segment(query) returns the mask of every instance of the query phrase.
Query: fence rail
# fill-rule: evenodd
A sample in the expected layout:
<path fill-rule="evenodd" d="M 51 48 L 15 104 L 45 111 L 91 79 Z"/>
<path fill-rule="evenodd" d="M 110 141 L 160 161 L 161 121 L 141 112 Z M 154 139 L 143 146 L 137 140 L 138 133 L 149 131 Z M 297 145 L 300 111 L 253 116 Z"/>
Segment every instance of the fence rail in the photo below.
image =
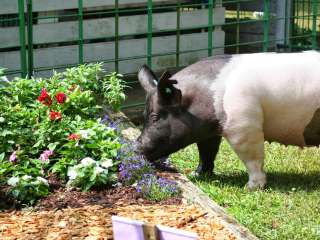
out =
<path fill-rule="evenodd" d="M 320 41 L 319 35 L 320 25 L 320 0 L 197 0 L 193 1 L 187 0 L 76 0 L 2 0 L 2 5 L 0 9 L 0 67 L 7 68 L 5 74 L 13 76 L 49 75 L 52 69 L 60 69 L 88 62 L 104 62 L 104 67 L 109 71 L 118 71 L 125 74 L 135 73 L 143 63 L 148 63 L 153 69 L 158 70 L 174 67 L 182 67 L 192 63 L 201 58 L 217 54 L 265 51 L 294 51 L 302 49 L 318 49 Z"/>

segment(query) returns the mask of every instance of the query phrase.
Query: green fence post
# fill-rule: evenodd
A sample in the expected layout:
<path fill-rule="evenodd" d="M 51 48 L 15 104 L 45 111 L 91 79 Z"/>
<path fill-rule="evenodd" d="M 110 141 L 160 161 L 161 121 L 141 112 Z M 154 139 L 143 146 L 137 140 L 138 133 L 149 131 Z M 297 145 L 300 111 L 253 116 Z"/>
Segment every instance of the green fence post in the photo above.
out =
<path fill-rule="evenodd" d="M 263 46 L 263 51 L 266 52 L 268 51 L 269 43 L 269 37 L 270 19 L 270 1 L 268 0 L 264 0 L 264 29 Z"/>
<path fill-rule="evenodd" d="M 79 31 L 78 29 L 79 39 L 79 43 L 78 41 L 79 47 L 79 64 L 83 64 L 84 60 L 83 55 L 83 0 L 78 0 L 78 23 Z"/>
<path fill-rule="evenodd" d="M 26 51 L 26 43 L 25 28 L 25 24 L 24 5 L 24 0 L 18 0 L 19 21 L 19 31 L 20 45 L 20 49 L 21 73 L 21 77 L 25 78 L 27 74 L 27 70 Z"/>
<path fill-rule="evenodd" d="M 236 36 L 236 53 L 239 53 L 239 49 L 240 35 L 240 2 L 237 2 L 237 21 Z"/>
<path fill-rule="evenodd" d="M 177 20 L 176 18 L 177 23 L 176 30 L 177 28 L 176 41 L 176 67 L 179 67 L 180 63 L 180 35 L 181 19 L 181 4 L 180 0 L 178 0 L 177 3 Z"/>
<path fill-rule="evenodd" d="M 27 0 L 27 15 L 28 15 L 27 19 L 28 27 L 27 25 L 28 31 L 28 78 L 31 78 L 33 75 L 34 66 L 33 63 L 33 13 L 32 0 Z"/>
<path fill-rule="evenodd" d="M 153 5 L 152 0 L 148 0 L 148 31 L 147 38 L 148 36 L 147 45 L 147 59 L 148 65 L 151 69 L 152 67 L 152 11 Z"/>
<path fill-rule="evenodd" d="M 213 40 L 213 35 L 212 37 L 213 29 L 213 0 L 209 0 L 208 3 L 208 56 L 212 56 Z"/>
<path fill-rule="evenodd" d="M 312 10 L 313 14 L 312 15 L 313 19 L 312 23 L 313 21 L 312 28 L 312 49 L 317 49 L 317 6 L 318 8 L 317 0 L 312 0 Z"/>
<path fill-rule="evenodd" d="M 118 72 L 119 72 L 119 1 L 117 0 L 115 0 L 115 71 Z"/>

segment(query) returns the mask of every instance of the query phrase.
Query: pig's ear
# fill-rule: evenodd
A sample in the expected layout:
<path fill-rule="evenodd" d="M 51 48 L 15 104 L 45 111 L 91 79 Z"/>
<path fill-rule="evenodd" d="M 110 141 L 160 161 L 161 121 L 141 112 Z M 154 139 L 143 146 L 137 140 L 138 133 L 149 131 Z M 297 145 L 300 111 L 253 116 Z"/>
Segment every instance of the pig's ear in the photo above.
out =
<path fill-rule="evenodd" d="M 180 90 L 174 87 L 174 84 L 178 84 L 176 80 L 169 79 L 171 78 L 171 74 L 168 72 L 164 72 L 162 76 L 160 78 L 158 83 L 158 87 L 157 87 L 161 97 L 164 103 L 173 105 L 174 104 L 180 104 L 182 95 Z"/>
<path fill-rule="evenodd" d="M 157 87 L 157 79 L 155 75 L 152 71 L 147 65 L 143 65 L 139 71 L 138 74 L 138 79 L 141 85 L 147 93 L 148 92 L 149 92 Z"/>

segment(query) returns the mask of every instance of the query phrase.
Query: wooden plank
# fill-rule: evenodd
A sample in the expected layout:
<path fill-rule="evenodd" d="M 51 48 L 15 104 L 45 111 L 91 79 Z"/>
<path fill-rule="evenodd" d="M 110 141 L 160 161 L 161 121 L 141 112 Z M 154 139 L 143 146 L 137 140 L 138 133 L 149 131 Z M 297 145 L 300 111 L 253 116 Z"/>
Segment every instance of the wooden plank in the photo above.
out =
<path fill-rule="evenodd" d="M 55 43 L 78 40 L 78 21 L 72 21 L 70 22 L 48 23 L 34 25 L 34 44 Z M 102 19 L 88 20 L 84 22 L 84 38 L 88 39 L 110 37 L 115 35 L 115 27 L 114 18 L 104 18 Z M 119 22 L 119 34 L 122 35 L 147 33 L 147 15 L 136 15 L 134 16 L 130 16 L 120 17 Z M 201 10 L 189 11 L 181 13 L 181 28 L 187 28 L 207 25 L 208 19 L 208 12 L 205 8 Z M 176 28 L 176 12 L 169 12 L 167 13 L 162 13 L 154 14 L 153 29 L 155 31 L 164 31 L 174 29 Z M 19 31 L 18 27 L 12 27 L 8 28 L 0 28 L 0 48 L 19 46 Z M 225 8 L 215 8 L 214 22 L 221 26 L 224 22 Z"/>
<path fill-rule="evenodd" d="M 78 0 L 33 0 L 33 12 L 44 12 L 61 10 L 76 9 L 78 8 Z M 92 8 L 107 9 L 114 8 L 114 0 L 84 0 L 83 2 L 84 8 Z M 18 12 L 18 0 L 1 0 L 0 14 L 13 14 Z M 119 0 L 119 7 L 122 8 L 134 7 L 145 6 L 147 5 L 147 0 Z M 170 0 L 153 0 L 155 5 L 170 4 L 176 4 L 176 1 Z M 187 1 L 181 1 L 184 2 L 189 2 Z"/>
<path fill-rule="evenodd" d="M 36 68 L 43 67 L 51 67 L 72 64 L 77 64 L 78 54 L 78 46 L 65 46 L 63 47 L 58 47 L 39 49 L 34 49 L 34 64 Z M 85 44 L 84 51 L 85 61 L 96 62 L 114 58 L 114 42 L 105 43 Z M 132 40 L 124 40 L 119 42 L 120 46 L 119 53 L 120 58 L 131 58 L 135 56 L 141 56 L 146 55 L 147 49 L 147 39 L 136 39 Z M 205 33 L 201 33 L 181 35 L 181 51 L 194 50 L 208 47 L 207 46 L 207 39 L 208 35 Z M 153 39 L 153 54 L 162 54 L 170 52 L 174 54 L 176 47 L 176 36 L 168 36 L 166 37 L 157 37 Z M 0 52 L 0 66 L 12 70 L 20 69 L 19 55 L 19 51 L 13 52 Z M 120 61 L 119 68 L 121 73 L 132 73 L 137 71 L 141 65 L 147 61 L 144 57 L 140 59 L 131 59 Z M 175 66 L 175 54 L 167 56 L 158 56 L 153 58 L 154 69 L 157 70 Z M 198 52 L 186 53 L 181 55 L 181 65 L 187 65 L 192 63 L 199 59 L 207 56 L 207 50 L 197 51 Z M 216 31 L 213 33 L 215 46 L 223 46 L 224 42 L 224 31 Z M 108 71 L 114 71 L 114 63 L 108 63 L 106 67 Z M 223 53 L 223 49 L 217 49 L 214 53 Z"/>

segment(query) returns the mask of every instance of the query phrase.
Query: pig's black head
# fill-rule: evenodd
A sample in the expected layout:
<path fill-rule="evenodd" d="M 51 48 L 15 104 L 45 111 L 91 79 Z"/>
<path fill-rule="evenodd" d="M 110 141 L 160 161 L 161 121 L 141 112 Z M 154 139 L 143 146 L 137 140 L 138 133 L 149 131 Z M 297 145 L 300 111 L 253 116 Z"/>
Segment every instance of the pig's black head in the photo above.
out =
<path fill-rule="evenodd" d="M 142 133 L 138 139 L 138 151 L 144 155 L 148 160 L 152 161 L 168 155 L 186 146 L 192 142 L 192 138 L 190 117 L 182 103 L 182 92 L 174 86 L 178 83 L 175 79 L 170 79 L 171 75 L 166 71 L 159 80 L 155 75 L 147 66 L 143 66 L 139 72 L 138 76 L 139 80 L 147 95 L 146 107 L 144 113 L 144 127 Z"/>

